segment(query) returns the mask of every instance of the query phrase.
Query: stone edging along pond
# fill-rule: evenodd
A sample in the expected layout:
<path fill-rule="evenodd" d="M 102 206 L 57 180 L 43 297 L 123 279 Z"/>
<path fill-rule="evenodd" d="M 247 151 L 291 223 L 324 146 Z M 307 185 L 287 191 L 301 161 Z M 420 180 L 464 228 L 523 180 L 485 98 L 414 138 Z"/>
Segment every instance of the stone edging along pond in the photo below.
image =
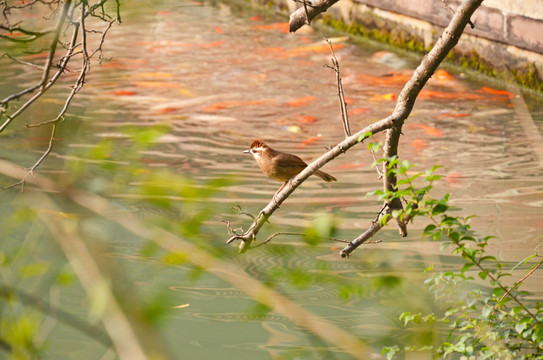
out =
<path fill-rule="evenodd" d="M 448 61 L 467 69 L 471 69 L 502 80 L 513 81 L 526 88 L 543 93 L 543 15 L 543 7 L 537 5 L 541 0 L 525 0 L 520 3 L 514 0 L 486 0 L 476 12 L 472 19 L 475 28 L 467 28 L 456 48 L 448 56 Z M 407 50 L 425 53 L 435 42 L 452 15 L 451 11 L 458 5 L 457 1 L 449 0 L 447 5 L 441 0 L 340 0 L 321 16 L 317 17 L 316 21 L 354 35 L 358 35 L 394 45 Z M 289 13 L 301 5 L 291 0 L 250 0 L 251 2 L 272 7 L 280 12 Z"/>

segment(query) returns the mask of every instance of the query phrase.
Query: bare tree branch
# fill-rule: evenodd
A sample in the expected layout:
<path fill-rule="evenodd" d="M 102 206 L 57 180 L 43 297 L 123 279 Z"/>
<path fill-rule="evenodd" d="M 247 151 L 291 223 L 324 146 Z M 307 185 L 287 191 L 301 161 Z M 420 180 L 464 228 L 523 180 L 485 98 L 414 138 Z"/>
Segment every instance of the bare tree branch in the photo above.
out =
<path fill-rule="evenodd" d="M 53 47 L 56 51 L 56 47 L 58 42 L 58 36 L 56 41 L 51 43 L 43 73 L 39 82 L 35 85 L 16 94 L 10 96 L 0 102 L 3 105 L 12 100 L 40 88 L 38 92 L 17 109 L 13 114 L 7 115 L 7 119 L 0 127 L 0 133 L 18 116 L 22 113 L 48 90 L 60 77 L 64 71 L 76 47 L 79 26 L 75 23 L 71 41 L 66 54 L 61 60 L 59 66 L 58 71 L 54 74 L 48 82 L 47 80 L 51 65 L 51 60 L 54 55 Z M 59 25 L 61 22 L 59 19 Z"/>
<path fill-rule="evenodd" d="M 465 0 L 459 7 L 447 27 L 440 36 L 432 50 L 426 55 L 400 93 L 393 113 L 389 116 L 368 126 L 345 139 L 310 164 L 301 172 L 291 180 L 259 214 L 256 219 L 244 234 L 235 234 L 228 239 L 227 244 L 240 239 L 240 251 L 243 252 L 250 248 L 252 242 L 265 222 L 279 207 L 292 192 L 316 170 L 347 151 L 352 147 L 370 136 L 386 130 L 386 138 L 384 146 L 384 159 L 390 159 L 397 156 L 399 140 L 403 123 L 411 113 L 417 97 L 421 90 L 448 53 L 457 43 L 474 11 L 479 7 L 483 0 Z M 361 241 L 353 242 L 340 252 L 341 256 L 346 256 L 358 246 L 375 234 L 381 227 L 374 224 L 365 233 L 360 236 Z M 390 162 L 386 161 L 382 164 L 384 169 L 383 185 L 384 191 L 396 191 L 396 174 L 392 171 L 387 171 Z M 387 204 L 389 211 L 403 208 L 400 199 L 396 199 Z M 404 219 L 396 219 L 402 236 L 407 235 L 406 225 L 408 220 Z"/>
<path fill-rule="evenodd" d="M 330 7 L 340 0 L 305 0 L 304 2 L 305 6 L 299 8 L 290 15 L 289 26 L 289 32 L 295 32 L 300 28 L 307 23 L 308 25 L 311 20 L 321 13 L 326 11 Z"/>
<path fill-rule="evenodd" d="M 0 25 L 0 29 L 4 30 L 9 31 L 9 33 L 17 32 L 29 36 L 24 38 L 20 38 L 3 34 L 0 34 L 0 38 L 13 42 L 17 42 L 24 43 L 33 41 L 39 38 L 51 33 L 55 30 L 32 31 L 18 26 L 12 26 Z"/>
<path fill-rule="evenodd" d="M 454 15 L 455 11 L 454 10 L 447 2 L 447 0 L 441 0 L 446 8 Z M 471 20 L 469 20 L 468 23 L 473 30 L 475 27 L 475 26 Z"/>
<path fill-rule="evenodd" d="M 417 97 L 420 91 L 452 48 L 456 45 L 474 11 L 479 7 L 483 0 L 465 0 L 458 8 L 446 29 L 443 31 L 432 50 L 424 57 L 412 76 L 400 93 L 393 114 L 398 120 L 395 125 L 386 132 L 386 138 L 383 148 L 384 152 L 383 157 L 386 159 L 391 159 L 398 156 L 398 146 L 403 124 L 411 112 Z M 396 191 L 396 173 L 392 171 L 386 171 L 390 168 L 388 160 L 383 163 L 383 173 L 387 175 L 383 177 L 383 187 L 385 191 Z M 389 206 L 391 210 L 403 209 L 400 199 L 397 198 L 392 200 Z M 401 236 L 407 236 L 406 224 L 398 219 L 397 220 Z"/>
<path fill-rule="evenodd" d="M 345 247 L 339 252 L 340 256 L 344 258 L 349 256 L 353 251 L 361 245 L 368 242 L 377 232 L 387 224 L 386 218 L 383 219 L 384 216 L 388 216 L 391 214 L 391 210 L 385 202 L 383 207 L 377 214 L 376 219 L 372 223 L 371 227 L 352 241 Z M 411 215 L 407 215 L 402 219 L 400 220 L 404 228 L 411 219 Z"/>
<path fill-rule="evenodd" d="M 33 174 L 35 170 L 51 152 L 53 145 L 54 138 L 57 127 L 56 121 L 53 125 L 47 149 L 42 155 L 28 171 L 26 175 L 19 181 L 1 189 L 6 189 L 15 187 L 21 185 L 21 191 L 24 191 L 24 186 L 29 176 Z"/>
<path fill-rule="evenodd" d="M 51 42 L 48 55 L 44 67 L 44 71 L 40 83 L 41 88 L 44 89 L 46 83 L 48 79 L 52 63 L 53 58 L 55 54 L 61 31 L 67 16 L 69 8 L 70 8 L 72 0 L 65 0 L 63 7 L 54 32 L 54 36 Z"/>
<path fill-rule="evenodd" d="M 36 93 L 9 115 L 3 115 L 7 118 L 0 127 L 0 133 L 29 107 L 39 99 L 47 90 L 51 88 L 64 73 L 70 71 L 67 67 L 72 58 L 81 55 L 81 67 L 78 71 L 79 75 L 74 84 L 62 107 L 55 118 L 27 125 L 27 127 L 38 127 L 53 124 L 48 147 L 24 177 L 18 182 L 7 187 L 8 188 L 20 185 L 24 191 L 24 185 L 29 177 L 51 152 L 53 146 L 54 136 L 59 122 L 63 120 L 74 97 L 84 86 L 86 77 L 91 68 L 91 59 L 97 54 L 102 58 L 102 47 L 107 33 L 115 21 L 120 21 L 118 0 L 114 0 L 117 6 L 117 15 L 114 19 L 105 12 L 104 5 L 109 0 L 102 0 L 90 6 L 86 1 L 58 0 L 44 1 L 40 0 L 32 3 L 52 5 L 62 5 L 54 31 L 47 31 L 55 33 L 48 49 L 45 65 L 41 67 L 33 64 L 21 61 L 7 54 L 3 55 L 21 64 L 42 69 L 42 75 L 40 79 L 35 85 L 11 95 L 0 101 L 0 105 L 6 106 L 11 101 L 38 90 Z M 102 32 L 95 29 L 86 29 L 86 18 L 90 16 L 98 18 L 108 23 Z M 98 45 L 93 51 L 89 53 L 87 34 L 101 34 Z M 59 40 L 65 24 L 66 28 L 73 27 L 71 39 L 66 45 Z M 67 52 L 59 60 L 58 65 L 53 65 L 53 59 L 57 52 L 57 47 L 60 42 Z M 80 15 L 77 21 L 72 20 L 78 7 L 80 11 Z M 49 73 L 54 66 L 57 70 L 53 76 L 49 78 Z M 5 4 L 3 13 L 6 17 L 6 12 L 16 7 L 7 8 Z M 57 7 L 53 12 L 57 12 Z"/>
<path fill-rule="evenodd" d="M 325 38 L 324 39 L 328 44 L 330 48 L 332 55 L 331 61 L 334 66 L 324 65 L 329 68 L 335 71 L 336 75 L 337 87 L 337 92 L 339 99 L 340 106 L 342 119 L 345 133 L 346 137 L 351 136 L 350 124 L 349 124 L 347 108 L 342 85 L 340 71 L 339 67 L 339 63 L 335 55 L 332 44 L 329 39 Z"/>
<path fill-rule="evenodd" d="M 503 294 L 497 302 L 493 310 L 493 314 L 494 314 L 503 300 L 506 296 L 510 295 L 511 291 L 519 286 L 523 281 L 534 273 L 543 263 L 543 259 L 542 259 L 526 274 L 518 281 L 514 283 L 512 287 Z M 538 322 L 541 323 L 537 318 L 534 319 Z M 531 314 L 532 313 L 528 311 L 528 313 L 530 313 Z"/>
<path fill-rule="evenodd" d="M 0 58 L 5 56 L 14 61 L 20 64 L 28 66 L 43 71 L 44 67 L 31 63 L 32 62 L 23 61 L 12 56 L 6 53 L 0 55 Z M 40 86 L 38 85 L 37 85 L 36 88 Z"/>

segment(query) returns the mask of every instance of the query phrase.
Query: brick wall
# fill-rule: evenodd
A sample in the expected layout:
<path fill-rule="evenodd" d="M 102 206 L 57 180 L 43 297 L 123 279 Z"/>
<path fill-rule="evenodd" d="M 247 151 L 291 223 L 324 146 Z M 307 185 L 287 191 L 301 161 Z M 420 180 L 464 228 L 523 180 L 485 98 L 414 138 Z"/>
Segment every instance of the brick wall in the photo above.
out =
<path fill-rule="evenodd" d="M 475 28 L 467 27 L 458 44 L 453 51 L 453 57 L 463 64 L 469 63 L 474 68 L 488 74 L 492 73 L 507 81 L 512 79 L 522 85 L 543 92 L 543 0 L 485 0 L 479 9 L 477 9 L 472 18 Z M 366 33 L 373 34 L 375 30 L 381 35 L 385 34 L 385 41 L 401 46 L 403 41 L 411 42 L 427 49 L 434 44 L 442 30 L 450 21 L 452 13 L 444 4 L 443 0 L 340 0 L 326 12 L 324 16 L 340 20 L 347 24 L 357 24 L 365 29 Z M 292 12 L 301 4 L 292 0 L 248 0 L 262 4 L 274 4 L 278 10 Z M 456 9 L 460 0 L 446 0 L 452 9 Z"/>
<path fill-rule="evenodd" d="M 472 21 L 475 25 L 475 29 L 467 29 L 467 33 L 527 50 L 543 54 L 543 0 L 487 0 L 474 14 Z M 443 27 L 447 25 L 451 15 L 450 11 L 446 8 L 441 0 L 355 0 L 357 3 L 426 21 L 432 24 Z M 448 0 L 451 7 L 456 8 L 458 1 Z"/>

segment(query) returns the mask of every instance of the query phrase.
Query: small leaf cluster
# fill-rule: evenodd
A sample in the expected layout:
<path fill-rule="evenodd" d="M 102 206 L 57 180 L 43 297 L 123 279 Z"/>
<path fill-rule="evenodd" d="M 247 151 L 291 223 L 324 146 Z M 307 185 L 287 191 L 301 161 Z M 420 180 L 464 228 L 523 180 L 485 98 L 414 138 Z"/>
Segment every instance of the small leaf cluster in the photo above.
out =
<path fill-rule="evenodd" d="M 385 203 L 390 204 L 394 201 L 400 200 L 405 206 L 393 209 L 379 219 L 384 225 L 391 217 L 395 219 L 404 220 L 405 216 L 410 216 L 411 219 L 418 215 L 426 215 L 429 213 L 436 215 L 445 212 L 448 208 L 446 204 L 449 198 L 449 194 L 439 200 L 433 199 L 429 196 L 429 192 L 433 188 L 433 184 L 442 177 L 435 172 L 442 167 L 437 165 L 429 169 L 424 173 L 413 173 L 412 168 L 415 166 L 406 160 L 401 160 L 397 156 L 381 159 L 374 161 L 372 166 L 376 167 L 383 163 L 386 171 L 383 175 L 389 177 L 392 175 L 395 180 L 395 187 L 391 190 L 378 190 L 370 192 L 366 195 L 371 196 L 377 195 L 379 200 L 385 201 Z M 368 149 L 375 152 L 379 148 L 378 144 L 369 143 Z M 424 180 L 423 184 L 418 180 Z"/>

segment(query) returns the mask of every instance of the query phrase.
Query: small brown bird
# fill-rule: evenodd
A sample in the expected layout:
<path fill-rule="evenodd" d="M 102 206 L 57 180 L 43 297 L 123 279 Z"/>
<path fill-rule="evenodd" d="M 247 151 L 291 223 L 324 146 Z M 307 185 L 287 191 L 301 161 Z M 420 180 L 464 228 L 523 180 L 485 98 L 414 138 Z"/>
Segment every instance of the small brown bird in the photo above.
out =
<path fill-rule="evenodd" d="M 249 153 L 253 156 L 263 173 L 272 179 L 284 183 L 274 196 L 274 201 L 277 193 L 295 176 L 308 166 L 302 159 L 295 155 L 278 151 L 269 147 L 263 141 L 256 139 L 252 142 L 249 150 L 244 151 L 244 153 Z M 328 182 L 336 181 L 337 179 L 327 173 L 317 169 L 313 174 Z"/>

